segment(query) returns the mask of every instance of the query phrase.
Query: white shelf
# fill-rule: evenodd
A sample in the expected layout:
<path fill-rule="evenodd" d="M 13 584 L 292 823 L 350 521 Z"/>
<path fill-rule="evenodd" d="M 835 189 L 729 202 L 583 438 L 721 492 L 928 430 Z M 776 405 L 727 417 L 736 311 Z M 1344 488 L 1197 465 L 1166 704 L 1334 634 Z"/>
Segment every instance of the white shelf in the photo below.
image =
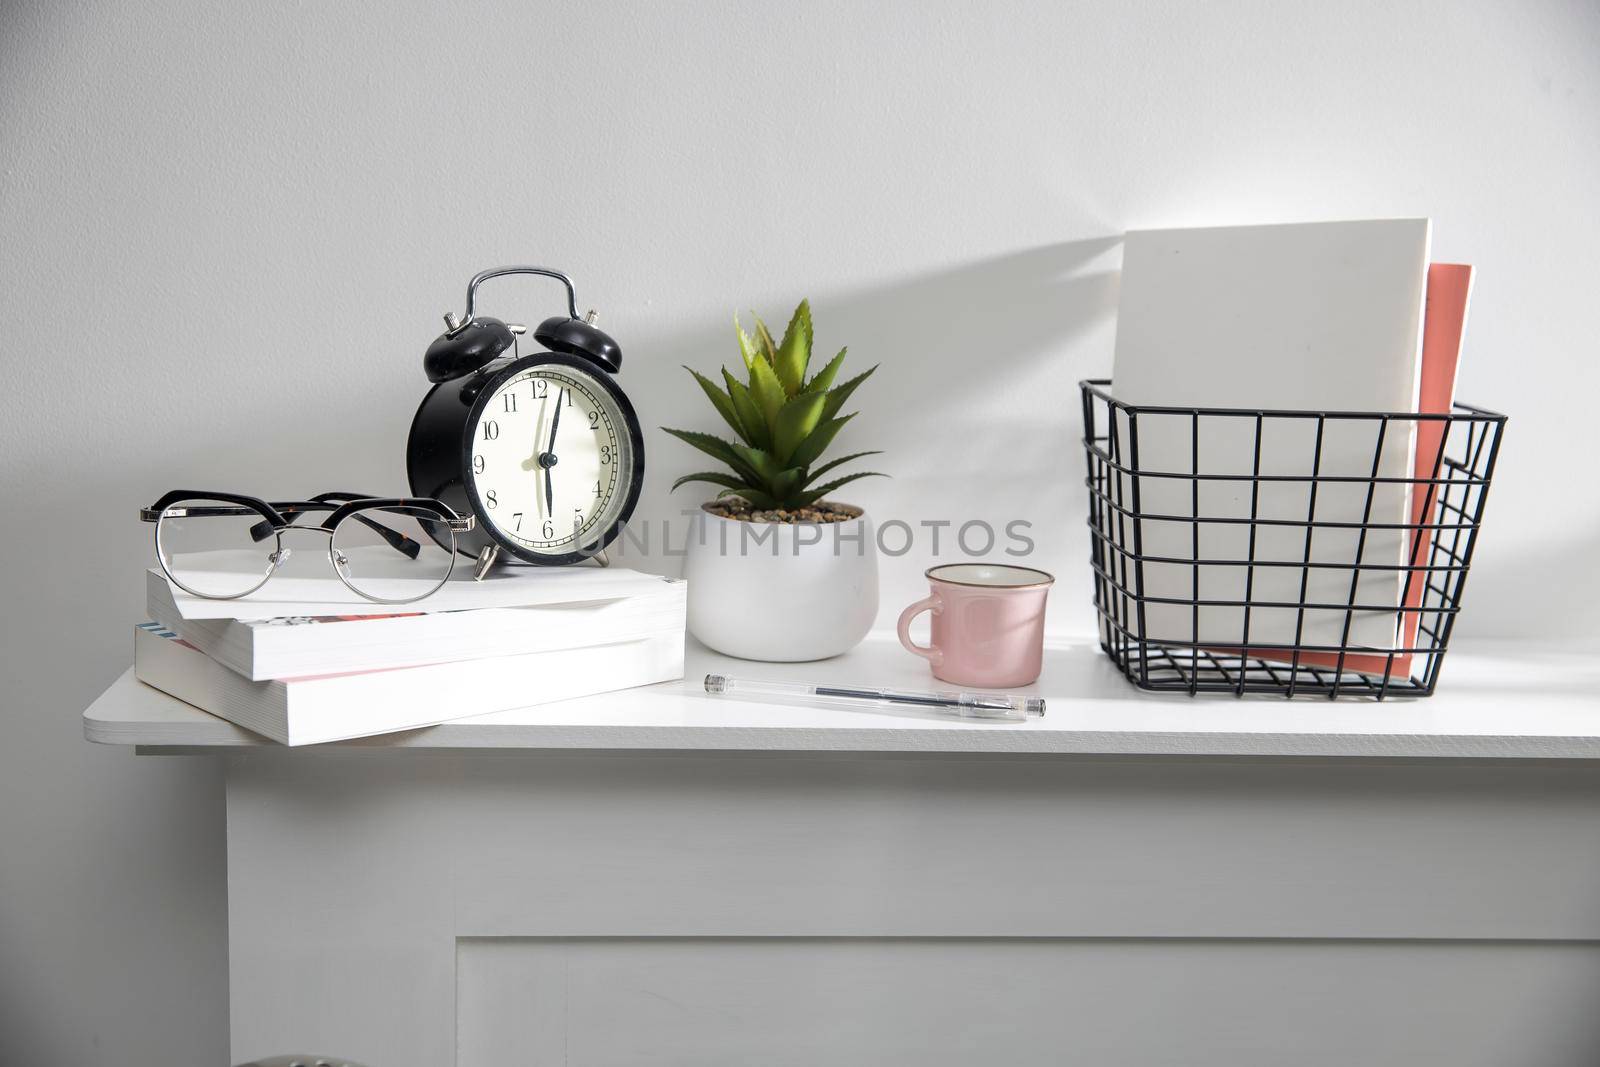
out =
<path fill-rule="evenodd" d="M 873 638 L 845 657 L 813 664 L 757 664 L 722 657 L 691 643 L 685 681 L 460 720 L 438 726 L 323 746 L 316 749 L 461 749 L 964 753 L 1376 757 L 1600 758 L 1600 658 L 1588 651 L 1536 652 L 1501 645 L 1458 648 L 1449 655 L 1438 695 L 1431 698 L 1372 701 L 1174 696 L 1142 693 L 1127 683 L 1091 642 L 1069 642 L 1047 649 L 1045 674 L 1031 690 L 1047 697 L 1047 716 L 1023 724 L 998 724 L 869 710 L 760 704 L 703 695 L 700 679 L 708 672 L 759 678 L 798 678 L 927 689 L 937 687 L 923 666 L 889 638 Z M 84 714 L 85 736 L 93 742 L 170 749 L 282 747 L 141 684 L 126 672 Z"/>

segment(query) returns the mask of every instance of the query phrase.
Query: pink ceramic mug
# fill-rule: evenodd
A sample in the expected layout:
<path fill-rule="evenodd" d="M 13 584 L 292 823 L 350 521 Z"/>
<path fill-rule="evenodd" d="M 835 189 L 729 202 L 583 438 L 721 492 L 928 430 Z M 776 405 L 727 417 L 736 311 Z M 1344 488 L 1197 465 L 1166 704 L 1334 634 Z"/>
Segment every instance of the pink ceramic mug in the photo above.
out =
<path fill-rule="evenodd" d="M 931 586 L 931 596 L 906 608 L 898 620 L 898 638 L 909 651 L 928 659 L 935 677 L 956 685 L 992 689 L 1017 687 L 1035 682 L 1041 671 L 1044 621 L 1047 595 L 1054 578 L 1047 572 L 1012 565 L 974 563 L 940 565 L 925 572 Z M 914 645 L 909 632 L 911 621 L 924 610 L 931 613 L 931 639 L 928 647 Z"/>

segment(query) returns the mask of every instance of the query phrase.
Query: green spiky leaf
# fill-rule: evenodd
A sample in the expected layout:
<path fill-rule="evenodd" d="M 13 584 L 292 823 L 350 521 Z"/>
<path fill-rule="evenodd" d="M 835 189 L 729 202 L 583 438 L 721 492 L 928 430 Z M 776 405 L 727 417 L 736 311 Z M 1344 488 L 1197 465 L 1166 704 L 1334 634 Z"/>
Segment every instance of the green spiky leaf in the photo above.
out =
<path fill-rule="evenodd" d="M 795 467 L 783 470 L 774 481 L 771 487 L 771 494 L 774 500 L 785 501 L 792 499 L 793 495 L 802 488 L 805 473 L 802 468 Z"/>
<path fill-rule="evenodd" d="M 835 459 L 809 472 L 805 480 L 805 484 L 809 485 L 822 475 L 850 461 L 876 454 L 881 454 L 880 450 L 869 450 L 846 455 Z"/>
<path fill-rule="evenodd" d="M 787 465 L 797 449 L 816 429 L 821 419 L 826 399 L 822 393 L 798 396 L 788 401 L 779 412 L 774 428 L 773 452 L 778 463 Z"/>
<path fill-rule="evenodd" d="M 743 425 L 730 396 L 717 387 L 712 381 L 685 365 L 684 369 L 693 376 L 715 408 L 732 429 L 737 433 L 749 444 L 756 444 Z"/>
<path fill-rule="evenodd" d="M 776 345 L 770 332 L 764 321 L 756 315 L 756 340 L 761 354 L 770 367 L 775 367 L 776 359 Z"/>
<path fill-rule="evenodd" d="M 669 434 L 727 465 L 748 482 L 758 484 L 762 482 L 761 474 L 748 462 L 739 450 L 748 448 L 736 445 L 706 433 L 663 428 Z"/>
<path fill-rule="evenodd" d="M 879 366 L 875 365 L 867 371 L 830 390 L 827 394 L 828 402 L 824 410 L 824 418 L 833 418 L 857 387 L 873 374 Z"/>
<path fill-rule="evenodd" d="M 770 448 L 772 444 L 771 435 L 763 414 L 747 387 L 724 368 L 722 372 L 729 396 L 742 425 L 746 431 L 745 438 L 753 447 Z"/>
<path fill-rule="evenodd" d="M 770 452 L 735 444 L 730 446 L 736 451 L 740 458 L 757 476 L 753 483 L 774 492 L 784 474 L 784 466 L 778 462 Z"/>
<path fill-rule="evenodd" d="M 680 477 L 674 481 L 669 491 L 673 491 L 685 484 L 696 482 L 704 482 L 725 487 L 730 491 L 738 491 L 750 488 L 745 482 L 731 475 L 720 472 L 697 472 Z"/>
<path fill-rule="evenodd" d="M 802 390 L 812 348 L 813 334 L 809 301 L 803 299 L 797 307 L 774 354 L 773 365 L 779 379 L 790 397 L 798 395 Z"/>
<path fill-rule="evenodd" d="M 736 313 L 734 320 L 739 340 L 739 344 L 744 364 L 748 370 L 757 358 L 757 350 L 755 341 L 744 331 Z"/>
<path fill-rule="evenodd" d="M 848 349 L 842 347 L 837 355 L 820 371 L 805 384 L 803 392 L 808 393 L 825 392 L 830 388 L 845 357 Z"/>
<path fill-rule="evenodd" d="M 793 499 L 801 506 L 806 506 L 816 502 L 828 494 L 848 483 L 866 477 L 881 476 L 888 476 L 880 472 L 867 471 L 853 473 L 801 493 Z"/>
<path fill-rule="evenodd" d="M 764 422 L 770 434 L 774 430 L 778 415 L 787 400 L 787 396 L 772 367 L 763 359 L 757 359 L 752 365 L 751 370 L 750 391 L 762 412 Z"/>
<path fill-rule="evenodd" d="M 822 421 L 810 436 L 798 446 L 789 461 L 796 466 L 809 468 L 815 462 L 831 443 L 835 436 L 855 414 Z"/>

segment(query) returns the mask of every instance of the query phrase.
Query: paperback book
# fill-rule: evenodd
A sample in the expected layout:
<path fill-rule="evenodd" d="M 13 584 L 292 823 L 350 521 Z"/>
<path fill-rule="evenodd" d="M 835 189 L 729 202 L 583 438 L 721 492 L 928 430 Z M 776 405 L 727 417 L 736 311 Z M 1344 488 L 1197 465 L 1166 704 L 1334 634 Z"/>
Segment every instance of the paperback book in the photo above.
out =
<path fill-rule="evenodd" d="M 668 635 L 683 639 L 687 586 L 682 580 L 636 575 L 616 596 L 604 599 L 522 606 L 375 615 L 353 613 L 262 618 L 187 618 L 181 613 L 172 586 L 157 568 L 147 572 L 147 615 L 189 644 L 244 677 L 255 681 L 337 673 L 372 671 L 584 647 Z"/>
<path fill-rule="evenodd" d="M 189 704 L 286 745 L 321 743 L 421 727 L 480 714 L 559 701 L 682 678 L 685 667 L 682 630 L 581 648 L 546 651 L 396 669 L 253 681 L 214 660 L 156 621 L 135 627 L 135 677 Z"/>

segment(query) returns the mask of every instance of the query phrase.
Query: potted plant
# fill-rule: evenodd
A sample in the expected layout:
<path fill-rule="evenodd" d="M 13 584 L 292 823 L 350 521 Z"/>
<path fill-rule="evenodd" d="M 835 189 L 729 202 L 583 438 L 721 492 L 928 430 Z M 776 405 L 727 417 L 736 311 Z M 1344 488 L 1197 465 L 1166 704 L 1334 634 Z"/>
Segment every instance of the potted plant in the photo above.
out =
<path fill-rule="evenodd" d="M 686 367 L 738 439 L 730 441 L 709 433 L 672 429 L 665 431 L 720 462 L 726 470 L 694 472 L 676 480 L 673 489 L 695 481 L 720 486 L 718 494 L 695 513 L 687 544 L 688 628 L 704 644 L 726 654 L 751 659 L 793 661 L 820 659 L 840 654 L 857 644 L 872 626 L 878 607 L 877 549 L 873 525 L 860 508 L 824 498 L 849 482 L 879 473 L 862 471 L 822 480 L 844 464 L 877 452 L 858 452 L 823 461 L 824 453 L 854 413 L 840 414 L 845 402 L 877 367 L 837 384 L 846 349 L 808 378 L 814 341 L 809 302 L 802 300 L 778 342 L 758 316 L 753 338 L 734 320 L 746 376 L 742 381 L 723 367 L 721 385 Z"/>

